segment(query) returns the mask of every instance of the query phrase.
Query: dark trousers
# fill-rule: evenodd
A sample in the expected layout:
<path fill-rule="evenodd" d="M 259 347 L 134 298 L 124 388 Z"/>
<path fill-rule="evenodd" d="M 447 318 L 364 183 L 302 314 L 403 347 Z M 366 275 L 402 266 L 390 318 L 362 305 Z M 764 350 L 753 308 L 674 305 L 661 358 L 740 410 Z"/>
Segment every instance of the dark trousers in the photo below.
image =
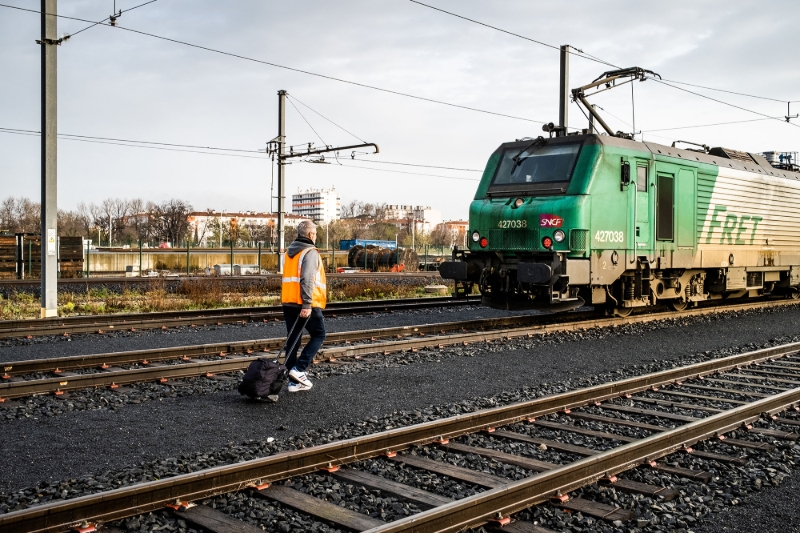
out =
<path fill-rule="evenodd" d="M 303 373 L 313 360 L 317 352 L 322 345 L 326 335 L 322 311 L 320 308 L 312 308 L 311 313 L 307 320 L 305 327 L 311 337 L 298 358 L 297 354 L 300 343 L 299 338 L 302 334 L 302 327 L 306 319 L 299 317 L 301 307 L 283 305 L 283 312 L 288 334 L 297 320 L 298 322 L 287 342 L 287 352 L 285 366 L 290 370 L 294 367 Z"/>

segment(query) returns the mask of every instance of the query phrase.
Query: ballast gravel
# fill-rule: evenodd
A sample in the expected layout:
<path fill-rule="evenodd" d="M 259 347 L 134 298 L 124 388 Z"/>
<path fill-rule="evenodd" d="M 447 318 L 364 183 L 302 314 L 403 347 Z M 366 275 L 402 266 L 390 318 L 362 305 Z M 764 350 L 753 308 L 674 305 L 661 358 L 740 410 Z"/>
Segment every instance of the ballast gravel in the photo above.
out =
<path fill-rule="evenodd" d="M 6 421 L 0 439 L 0 453 L 15 459 L 17 468 L 3 472 L 0 512 L 199 469 L 418 422 L 575 388 L 795 340 L 797 309 L 779 311 L 752 312 L 690 320 L 678 319 L 655 323 L 508 342 L 405 354 L 405 363 L 358 363 L 366 366 L 353 373 L 354 366 L 313 368 L 315 387 L 309 394 L 285 395 L 276 406 L 244 401 L 228 390 L 127 404 L 115 411 L 107 407 L 43 418 Z M 657 521 L 644 517 L 624 526 L 610 525 L 542 506 L 528 512 L 530 521 L 555 520 L 571 531 L 700 531 L 681 512 L 696 505 L 692 498 L 707 497 L 701 485 L 671 479 L 681 489 L 684 508 L 646 504 Z M 718 496 L 722 504 L 691 511 L 696 520 L 771 486 L 779 474 L 788 474 L 774 465 L 790 466 L 800 458 L 798 445 L 783 443 L 778 457 L 768 454 L 774 466 L 739 467 L 741 481 L 720 477 L 727 486 L 710 494 L 712 504 Z M 294 517 L 272 530 L 304 531 Z M 651 484 L 663 477 L 637 468 L 632 474 L 647 476 Z M 153 530 L 155 523 L 142 516 L 139 530 Z M 168 530 L 189 531 L 177 519 Z M 150 516 L 162 525 L 160 512 Z M 611 489 L 589 489 L 604 493 Z"/>
<path fill-rule="evenodd" d="M 241 324 L 182 326 L 160 330 L 117 331 L 105 330 L 103 334 L 91 333 L 73 334 L 69 336 L 46 336 L 27 338 L 0 339 L 0 362 L 81 355 L 122 351 L 139 350 L 184 345 L 231 342 L 286 336 L 285 322 L 273 320 L 266 322 L 252 322 Z M 363 330 L 430 323 L 536 314 L 536 312 L 502 311 L 480 306 L 444 307 L 414 310 L 366 313 L 358 315 L 329 316 L 325 318 L 326 331 L 331 332 Z"/>
<path fill-rule="evenodd" d="M 52 417 L 74 411 L 101 409 L 119 410 L 126 405 L 134 405 L 149 401 L 226 391 L 234 391 L 243 372 L 236 372 L 225 376 L 189 378 L 169 381 L 163 384 L 155 383 L 133 383 L 119 389 L 88 389 L 73 391 L 60 396 L 38 396 L 19 399 L 0 407 L 0 422 L 22 418 L 39 419 L 43 417 Z M 673 327 L 677 328 L 706 323 L 709 317 L 685 317 L 658 321 L 650 323 L 588 329 L 580 331 L 547 334 L 528 339 L 515 339 L 465 347 L 448 347 L 444 349 L 426 349 L 415 352 L 368 356 L 360 360 L 345 361 L 340 364 L 322 363 L 309 372 L 317 379 L 346 374 L 356 374 L 383 368 L 393 368 L 416 365 L 420 363 L 440 363 L 444 360 L 456 357 L 473 357 L 478 353 L 496 353 L 511 350 L 529 350 L 543 346 L 561 345 L 565 343 L 605 339 L 622 336 L 639 335 L 646 331 L 657 331 Z M 748 311 L 729 315 L 759 313 L 763 311 Z M 751 350 L 753 345 L 748 343 L 741 351 Z M 757 392 L 769 389 L 753 388 Z M 714 319 L 718 320 L 727 316 L 723 315 Z"/>

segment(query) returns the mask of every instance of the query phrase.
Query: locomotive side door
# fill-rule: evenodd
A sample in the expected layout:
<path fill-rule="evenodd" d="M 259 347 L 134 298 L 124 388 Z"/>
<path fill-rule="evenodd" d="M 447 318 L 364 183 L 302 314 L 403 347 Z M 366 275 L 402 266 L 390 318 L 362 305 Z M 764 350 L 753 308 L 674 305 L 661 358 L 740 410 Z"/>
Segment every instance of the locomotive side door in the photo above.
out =
<path fill-rule="evenodd" d="M 652 212 L 651 192 L 652 188 L 649 182 L 649 169 L 646 162 L 637 162 L 635 170 L 636 187 L 634 204 L 635 208 L 634 224 L 635 240 L 635 248 L 634 253 L 638 253 L 652 248 L 652 241 L 651 210 Z"/>

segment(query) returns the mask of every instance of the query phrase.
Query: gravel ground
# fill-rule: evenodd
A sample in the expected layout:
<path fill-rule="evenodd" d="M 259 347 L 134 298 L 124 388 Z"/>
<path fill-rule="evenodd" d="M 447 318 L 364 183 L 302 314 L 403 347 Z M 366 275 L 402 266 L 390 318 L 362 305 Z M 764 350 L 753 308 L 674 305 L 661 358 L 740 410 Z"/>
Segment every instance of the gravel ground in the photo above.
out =
<path fill-rule="evenodd" d="M 523 399 L 632 374 L 657 370 L 678 362 L 726 355 L 755 348 L 771 341 L 784 342 L 797 333 L 798 309 L 788 309 L 669 321 L 528 340 L 445 350 L 423 351 L 396 364 L 375 364 L 354 372 L 314 369 L 317 385 L 311 392 L 283 397 L 277 405 L 246 402 L 225 387 L 216 392 L 155 399 L 141 404 L 125 404 L 117 409 L 103 408 L 43 418 L 35 417 L 6 421 L 0 434 L 0 453 L 15 459 L 16 468 L 5 470 L 0 483 L 0 512 L 53 497 L 72 497 L 81 493 L 271 453 L 283 449 L 323 442 L 357 432 L 369 432 L 496 404 Z M 566 524 L 575 531 L 592 531 L 596 524 Z M 702 496 L 702 489 L 692 487 L 685 497 Z M 794 447 L 788 457 L 799 460 L 800 448 Z M 773 490 L 792 496 L 794 506 L 798 498 L 781 487 Z M 322 409 L 320 400 L 336 407 Z M 589 379 L 613 368 L 619 370 Z M 316 428 L 340 428 L 317 432 Z M 302 531 L 292 526 L 285 531 Z"/>

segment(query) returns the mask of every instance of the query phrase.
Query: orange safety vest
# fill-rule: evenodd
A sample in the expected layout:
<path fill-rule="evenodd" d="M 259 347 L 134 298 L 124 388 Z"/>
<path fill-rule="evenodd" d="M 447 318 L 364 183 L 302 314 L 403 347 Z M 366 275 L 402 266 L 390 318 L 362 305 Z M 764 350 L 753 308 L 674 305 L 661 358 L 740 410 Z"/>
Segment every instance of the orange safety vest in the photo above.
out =
<path fill-rule="evenodd" d="M 302 266 L 302 262 L 305 254 L 312 250 L 319 252 L 317 248 L 308 248 L 303 250 L 298 254 L 293 257 L 285 256 L 283 273 L 282 278 L 282 303 L 287 303 L 301 305 L 303 304 L 301 288 Z M 327 297 L 326 292 L 326 278 L 323 265 L 322 258 L 320 257 L 318 268 L 315 278 L 315 282 L 312 297 L 312 307 L 325 309 Z"/>

